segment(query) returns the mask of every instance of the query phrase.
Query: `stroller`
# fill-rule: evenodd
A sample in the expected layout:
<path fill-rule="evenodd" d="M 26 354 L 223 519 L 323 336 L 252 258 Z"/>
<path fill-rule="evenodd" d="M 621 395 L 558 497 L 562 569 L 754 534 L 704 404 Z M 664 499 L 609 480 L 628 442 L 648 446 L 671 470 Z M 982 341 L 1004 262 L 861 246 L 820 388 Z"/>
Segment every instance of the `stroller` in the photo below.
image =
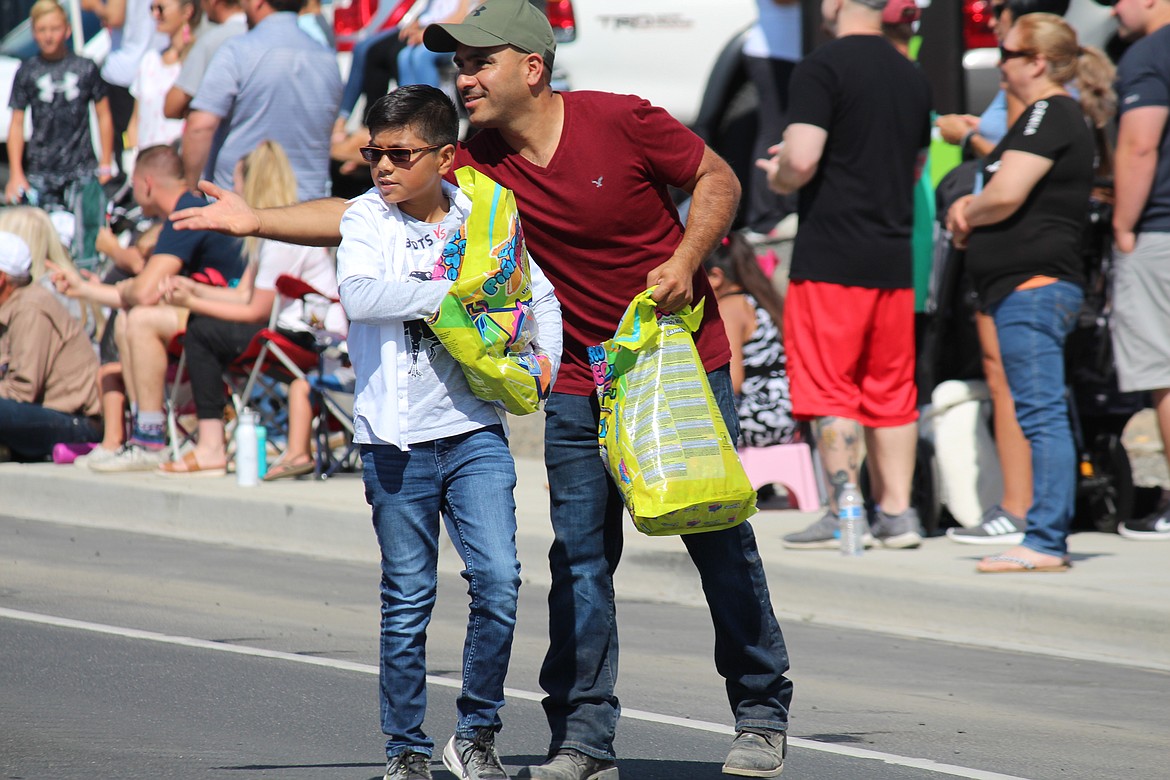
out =
<path fill-rule="evenodd" d="M 923 421 L 913 495 L 926 532 L 935 534 L 945 521 L 958 519 L 957 500 L 960 494 L 982 509 L 998 499 L 1002 487 L 988 419 L 989 405 L 982 379 L 981 353 L 974 323 L 976 296 L 964 270 L 964 253 L 953 249 L 948 231 L 937 225 L 935 253 L 926 311 L 918 317 L 918 382 Z M 1078 456 L 1077 495 L 1074 527 L 1116 533 L 1117 526 L 1157 500 L 1135 489 L 1128 457 L 1120 437 L 1129 419 L 1148 404 L 1144 394 L 1119 392 L 1113 363 L 1109 321 L 1113 264 L 1110 203 L 1091 200 L 1082 251 L 1087 284 L 1084 304 L 1066 344 L 1065 365 L 1070 420 Z M 936 389 L 953 379 L 972 391 L 965 400 L 983 409 L 970 419 L 975 430 L 961 442 L 941 441 Z M 959 454 L 978 484 L 951 485 L 940 465 L 941 447 L 967 446 L 979 452 Z M 940 184 L 938 211 L 941 220 L 952 200 L 967 191 L 962 177 L 973 170 L 968 163 L 952 172 L 954 182 Z M 972 525 L 971 510 L 966 508 L 960 524 Z"/>

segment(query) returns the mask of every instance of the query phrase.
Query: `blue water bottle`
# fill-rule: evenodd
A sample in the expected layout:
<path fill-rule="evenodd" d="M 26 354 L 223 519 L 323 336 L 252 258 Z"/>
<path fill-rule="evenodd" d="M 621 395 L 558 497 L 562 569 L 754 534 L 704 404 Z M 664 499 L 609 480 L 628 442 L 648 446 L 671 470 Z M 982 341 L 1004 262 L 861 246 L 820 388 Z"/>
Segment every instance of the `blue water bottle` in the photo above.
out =
<path fill-rule="evenodd" d="M 257 453 L 257 478 L 263 479 L 267 471 L 267 453 L 266 448 L 267 444 L 266 427 L 257 425 L 256 429 Z"/>

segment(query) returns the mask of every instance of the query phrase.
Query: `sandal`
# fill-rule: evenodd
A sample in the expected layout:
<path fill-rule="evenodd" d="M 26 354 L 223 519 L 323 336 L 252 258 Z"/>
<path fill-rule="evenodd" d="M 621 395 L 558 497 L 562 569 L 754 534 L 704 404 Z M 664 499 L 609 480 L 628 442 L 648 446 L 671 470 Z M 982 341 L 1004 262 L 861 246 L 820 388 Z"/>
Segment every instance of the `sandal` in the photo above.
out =
<path fill-rule="evenodd" d="M 161 476 L 172 477 L 221 477 L 226 475 L 226 466 L 206 467 L 200 465 L 194 451 L 189 451 L 179 460 L 160 464 L 156 473 Z"/>
<path fill-rule="evenodd" d="M 315 466 L 314 462 L 311 457 L 309 460 L 303 463 L 291 464 L 280 462 L 275 463 L 271 466 L 263 477 L 263 481 L 272 481 L 280 479 L 295 478 L 313 473 Z"/>
<path fill-rule="evenodd" d="M 1051 573 L 1068 571 L 1071 567 L 1071 563 L 1066 559 L 1058 559 L 1058 563 L 1042 565 L 1020 557 L 1005 554 L 992 556 L 983 559 L 977 566 L 977 572 L 993 574 L 998 573 Z M 1011 564 L 1006 566 L 985 567 L 985 564 Z"/>

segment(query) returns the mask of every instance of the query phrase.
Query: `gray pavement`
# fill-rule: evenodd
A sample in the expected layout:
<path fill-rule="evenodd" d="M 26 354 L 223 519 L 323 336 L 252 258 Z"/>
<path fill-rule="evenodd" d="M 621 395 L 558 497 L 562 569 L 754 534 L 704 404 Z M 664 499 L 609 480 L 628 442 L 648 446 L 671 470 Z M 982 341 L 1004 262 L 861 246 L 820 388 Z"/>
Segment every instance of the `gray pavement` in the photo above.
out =
<path fill-rule="evenodd" d="M 1066 574 L 976 575 L 975 561 L 998 548 L 957 545 L 944 538 L 930 538 L 916 551 L 871 550 L 861 559 L 845 559 L 833 551 L 793 551 L 782 548 L 779 537 L 811 523 L 817 514 L 767 508 L 752 520 L 768 575 L 775 608 L 783 622 L 798 621 L 872 629 L 902 635 L 1053 654 L 1170 671 L 1170 655 L 1165 638 L 1170 619 L 1170 544 L 1130 541 L 1112 534 L 1080 533 L 1070 539 L 1074 568 Z M 68 465 L 0 463 L 0 513 L 60 523 L 101 527 L 242 547 L 375 563 L 378 554 L 359 475 L 345 474 L 328 481 L 283 481 L 241 489 L 232 477 L 185 479 L 159 477 L 151 473 L 102 475 Z M 678 539 L 644 537 L 629 527 L 617 583 L 621 599 L 689 604 L 703 604 L 698 577 Z M 551 538 L 545 470 L 524 422 L 515 426 L 518 474 L 518 541 L 525 582 L 536 587 L 548 586 L 546 555 Z M 447 542 L 440 563 L 445 571 L 459 571 L 459 561 Z"/>

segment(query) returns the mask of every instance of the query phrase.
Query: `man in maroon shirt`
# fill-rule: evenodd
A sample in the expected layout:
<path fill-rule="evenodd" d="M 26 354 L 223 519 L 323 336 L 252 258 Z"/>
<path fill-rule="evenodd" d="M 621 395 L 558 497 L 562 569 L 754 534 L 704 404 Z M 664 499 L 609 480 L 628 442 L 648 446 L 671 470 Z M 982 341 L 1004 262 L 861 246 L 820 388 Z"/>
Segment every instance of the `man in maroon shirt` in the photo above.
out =
<path fill-rule="evenodd" d="M 472 9 L 462 24 L 429 27 L 423 42 L 434 51 L 455 51 L 459 88 L 472 124 L 482 131 L 457 151 L 455 168 L 469 164 L 515 192 L 529 250 L 556 287 L 564 318 L 565 346 L 561 370 L 546 408 L 545 453 L 555 540 L 551 550 L 550 645 L 540 677 L 551 738 L 548 762 L 521 770 L 520 776 L 544 780 L 618 780 L 613 744 L 620 706 L 614 693 L 618 645 L 612 576 L 621 554 L 623 503 L 597 451 L 598 407 L 585 349 L 610 338 L 628 302 L 646 287 L 657 285 L 655 298 L 666 312 L 705 298 L 706 318 L 695 339 L 713 390 L 733 437 L 738 430 L 728 367 L 729 347 L 701 262 L 726 233 L 735 212 L 740 188 L 728 165 L 667 113 L 637 98 L 603 93 L 557 93 L 549 85 L 555 45 L 547 19 L 526 0 L 490 0 Z M 760 778 L 778 775 L 782 769 L 792 688 L 784 639 L 772 610 L 764 572 L 749 523 L 732 529 L 681 537 L 701 576 L 716 634 L 716 666 L 725 678 L 737 734 L 723 772 Z M 254 213 L 230 196 L 216 206 L 175 216 L 192 226 L 306 242 L 336 243 L 344 201 L 322 201 Z M 685 232 L 667 191 L 668 184 L 689 191 L 693 200 Z"/>

